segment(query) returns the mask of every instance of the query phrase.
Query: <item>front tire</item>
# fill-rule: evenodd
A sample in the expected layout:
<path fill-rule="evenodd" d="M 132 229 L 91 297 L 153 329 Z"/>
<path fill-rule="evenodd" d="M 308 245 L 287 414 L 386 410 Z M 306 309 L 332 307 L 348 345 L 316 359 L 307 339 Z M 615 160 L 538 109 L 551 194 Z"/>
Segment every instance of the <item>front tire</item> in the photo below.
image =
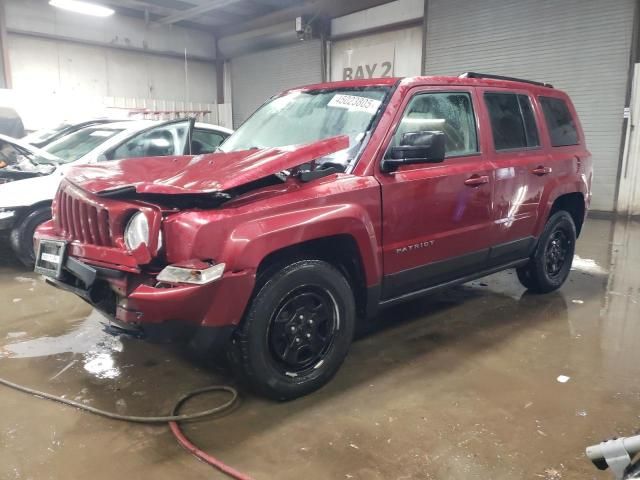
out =
<path fill-rule="evenodd" d="M 355 302 L 351 287 L 343 274 L 330 264 L 317 260 L 302 260 L 280 269 L 258 284 L 258 289 L 249 306 L 242 324 L 233 339 L 229 350 L 232 367 L 241 380 L 257 393 L 276 400 L 288 400 L 311 393 L 326 384 L 335 374 L 345 358 L 352 340 L 355 324 Z"/>
<path fill-rule="evenodd" d="M 576 231 L 574 222 L 570 214 L 565 211 L 558 211 L 549 218 L 537 245 L 536 250 L 530 260 L 525 266 L 517 268 L 517 275 L 521 283 L 530 291 L 534 293 L 548 293 L 561 287 L 569 275 L 575 251 Z"/>
<path fill-rule="evenodd" d="M 51 207 L 44 207 L 32 211 L 22 219 L 20 223 L 14 227 L 11 233 L 10 243 L 15 254 L 22 264 L 29 268 L 33 269 L 35 262 L 35 254 L 33 242 L 35 231 L 40 225 L 51 219 Z"/>

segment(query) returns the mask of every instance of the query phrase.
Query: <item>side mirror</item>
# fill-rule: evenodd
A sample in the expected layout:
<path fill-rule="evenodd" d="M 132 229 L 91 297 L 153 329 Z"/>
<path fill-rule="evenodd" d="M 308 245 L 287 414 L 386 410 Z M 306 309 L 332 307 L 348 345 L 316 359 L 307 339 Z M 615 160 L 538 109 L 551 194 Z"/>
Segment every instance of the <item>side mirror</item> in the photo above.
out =
<path fill-rule="evenodd" d="M 444 132 L 440 131 L 422 131 L 418 132 L 408 132 L 403 135 L 400 145 L 389 148 L 387 153 L 381 164 L 381 170 L 384 172 L 390 172 L 396 170 L 399 166 L 403 165 L 425 163 L 438 163 L 444 161 L 445 153 L 446 136 Z"/>

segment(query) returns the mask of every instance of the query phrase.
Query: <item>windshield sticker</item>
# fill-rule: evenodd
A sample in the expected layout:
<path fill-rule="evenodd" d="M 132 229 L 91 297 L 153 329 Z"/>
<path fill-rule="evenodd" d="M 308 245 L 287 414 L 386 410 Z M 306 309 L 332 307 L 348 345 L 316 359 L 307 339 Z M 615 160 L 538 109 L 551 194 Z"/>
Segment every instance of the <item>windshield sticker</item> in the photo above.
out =
<path fill-rule="evenodd" d="M 336 94 L 327 105 L 330 107 L 345 108 L 351 111 L 362 111 L 375 114 L 381 104 L 381 101 L 365 97 L 341 94 Z"/>
<path fill-rule="evenodd" d="M 91 133 L 90 136 L 95 137 L 108 137 L 112 136 L 114 132 L 109 130 L 98 130 Z"/>

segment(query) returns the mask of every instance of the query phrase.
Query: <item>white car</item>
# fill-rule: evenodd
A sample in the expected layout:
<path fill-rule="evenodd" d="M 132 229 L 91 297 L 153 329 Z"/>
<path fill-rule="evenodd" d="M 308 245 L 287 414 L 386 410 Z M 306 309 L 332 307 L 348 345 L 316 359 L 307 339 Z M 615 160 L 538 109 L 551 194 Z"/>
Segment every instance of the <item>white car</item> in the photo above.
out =
<path fill-rule="evenodd" d="M 16 154 L 6 153 L 7 157 L 15 157 L 15 161 L 4 161 L 5 166 L 0 169 L 0 233 L 9 232 L 11 245 L 18 258 L 29 267 L 34 262 L 33 235 L 38 226 L 51 218 L 50 206 L 62 178 L 71 166 L 125 158 L 182 155 L 195 155 L 213 152 L 233 132 L 226 128 L 183 119 L 167 122 L 141 120 L 92 125 L 72 133 L 38 150 L 14 139 L 10 139 Z"/>

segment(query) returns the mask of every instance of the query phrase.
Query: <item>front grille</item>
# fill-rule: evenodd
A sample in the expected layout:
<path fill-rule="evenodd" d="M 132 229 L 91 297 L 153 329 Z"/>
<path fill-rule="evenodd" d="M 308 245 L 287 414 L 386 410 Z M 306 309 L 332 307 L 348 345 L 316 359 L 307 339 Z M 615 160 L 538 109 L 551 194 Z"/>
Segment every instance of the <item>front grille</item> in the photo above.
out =
<path fill-rule="evenodd" d="M 103 246 L 112 246 L 113 242 L 109 224 L 109 214 L 107 210 L 99 206 L 91 204 L 76 196 L 68 189 L 61 189 L 56 200 L 56 214 L 55 219 L 57 228 L 66 236 L 73 240 L 76 240 L 82 243 Z"/>

